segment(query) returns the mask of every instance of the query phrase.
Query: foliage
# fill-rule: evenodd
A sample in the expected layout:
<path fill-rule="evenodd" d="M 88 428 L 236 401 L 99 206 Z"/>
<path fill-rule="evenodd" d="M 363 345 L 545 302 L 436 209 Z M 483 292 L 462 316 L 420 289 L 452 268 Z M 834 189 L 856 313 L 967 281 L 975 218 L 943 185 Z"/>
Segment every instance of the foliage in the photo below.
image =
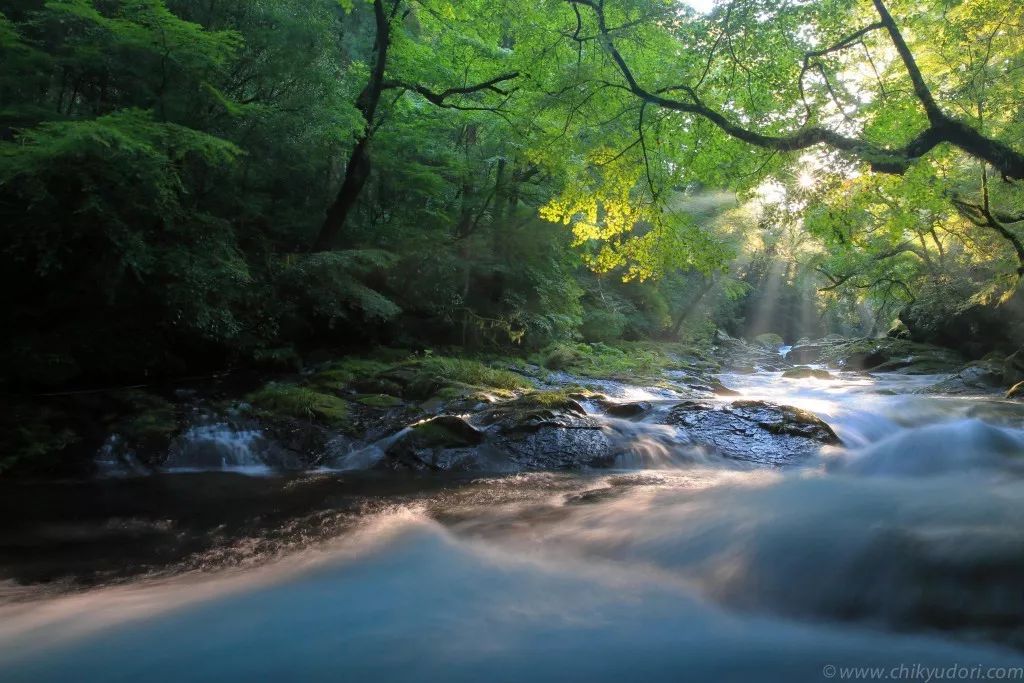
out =
<path fill-rule="evenodd" d="M 775 331 L 788 339 L 834 330 L 870 332 L 912 307 L 939 317 L 1012 298 L 1024 263 L 1024 193 L 1001 179 L 1021 152 L 1024 9 L 1011 0 L 891 0 L 886 5 L 914 60 L 901 59 L 874 3 L 844 0 L 787 3 L 735 0 L 702 13 L 666 0 L 519 3 L 512 0 L 265 1 L 133 0 L 9 0 L 0 7 L 0 200 L 3 339 L 0 357 L 8 383 L 22 387 L 104 383 L 250 364 L 296 370 L 304 357 L 390 344 L 415 349 L 451 345 L 503 354 L 520 350 L 572 369 L 646 372 L 665 360 L 642 346 L 636 359 L 619 357 L 623 342 L 707 335 L 716 325 L 746 336 Z M 361 169 L 366 174 L 332 249 L 310 253 L 345 180 Z M 499 375 L 428 358 L 419 364 L 467 384 L 522 389 L 521 378 Z M 935 121 L 988 142 L 1005 160 L 957 141 L 903 154 Z M 376 72 L 381 36 L 388 38 L 377 107 L 367 113 L 366 94 Z M 812 131 L 813 144 L 775 144 Z M 387 34 L 378 36 L 377 8 L 386 8 Z"/>

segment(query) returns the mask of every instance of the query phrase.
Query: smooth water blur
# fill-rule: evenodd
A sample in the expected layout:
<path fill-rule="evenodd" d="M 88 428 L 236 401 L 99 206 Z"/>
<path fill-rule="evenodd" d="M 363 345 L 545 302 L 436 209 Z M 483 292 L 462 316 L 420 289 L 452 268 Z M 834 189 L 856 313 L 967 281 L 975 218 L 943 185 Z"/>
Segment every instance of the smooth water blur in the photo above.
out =
<path fill-rule="evenodd" d="M 649 421 L 609 420 L 607 427 L 627 443 L 616 472 L 522 474 L 511 476 L 383 483 L 346 473 L 283 481 L 257 481 L 235 502 L 240 536 L 273 526 L 283 544 L 263 544 L 273 535 L 262 531 L 264 562 L 219 562 L 167 576 L 163 573 L 54 597 L 23 596 L 0 607 L 0 667 L 4 681 L 286 680 L 475 681 L 569 680 L 822 681 L 825 666 L 1024 666 L 1024 408 L 998 399 L 940 397 L 911 393 L 929 383 L 929 377 L 843 375 L 831 380 L 789 380 L 766 374 L 723 376 L 723 382 L 748 396 L 807 408 L 827 420 L 846 443 L 791 471 L 742 467 L 690 447 L 677 429 Z M 278 521 L 253 527 L 241 523 L 259 509 Z M 659 395 L 654 414 L 671 406 L 672 399 Z M 182 513 L 170 527 L 180 533 L 189 514 Z"/>

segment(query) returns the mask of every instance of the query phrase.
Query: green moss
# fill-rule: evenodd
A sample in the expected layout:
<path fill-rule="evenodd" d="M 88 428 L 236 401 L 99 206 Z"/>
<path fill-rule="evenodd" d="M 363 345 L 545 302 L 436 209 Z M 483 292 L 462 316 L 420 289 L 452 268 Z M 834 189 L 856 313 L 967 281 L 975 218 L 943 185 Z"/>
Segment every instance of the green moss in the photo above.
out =
<path fill-rule="evenodd" d="M 803 367 L 798 367 L 787 370 L 783 373 L 783 377 L 794 379 L 804 379 L 808 378 L 823 379 L 832 379 L 832 374 L 825 370 Z"/>
<path fill-rule="evenodd" d="M 67 418 L 61 413 L 44 408 L 36 409 L 26 407 L 22 409 L 16 408 L 4 417 L 10 418 L 10 422 L 0 433 L 0 475 L 19 466 L 26 465 L 37 468 L 55 462 L 67 448 L 79 442 L 81 437 L 71 428 L 62 424 Z"/>
<path fill-rule="evenodd" d="M 350 357 L 328 363 L 317 370 L 308 380 L 309 384 L 317 388 L 335 391 L 358 380 L 373 378 L 389 369 L 388 364 L 375 360 L 363 358 Z"/>
<path fill-rule="evenodd" d="M 766 333 L 757 335 L 754 339 L 754 343 L 762 347 L 774 349 L 778 348 L 784 344 L 784 339 L 779 335 L 775 333 Z"/>
<path fill-rule="evenodd" d="M 346 401 L 335 396 L 317 391 L 312 388 L 289 384 L 272 383 L 247 396 L 247 401 L 259 412 L 271 417 L 278 417 L 282 416 L 319 421 L 333 427 L 343 428 L 349 425 L 349 407 Z"/>
<path fill-rule="evenodd" d="M 124 404 L 127 417 L 119 422 L 115 429 L 123 434 L 127 440 L 134 442 L 168 438 L 179 429 L 178 414 L 174 405 L 161 397 L 141 391 L 132 391 L 115 394 L 115 399 Z"/>
<path fill-rule="evenodd" d="M 558 344 L 544 350 L 538 358 L 540 364 L 551 370 L 565 370 L 576 375 L 599 378 L 616 378 L 628 380 L 660 381 L 664 370 L 686 368 L 714 364 L 699 345 L 646 342 L 618 342 L 612 345 L 602 343 L 588 344 Z"/>
<path fill-rule="evenodd" d="M 402 405 L 403 401 L 399 398 L 386 394 L 374 394 L 361 397 L 357 399 L 358 402 L 369 407 L 380 408 L 390 408 Z"/>
<path fill-rule="evenodd" d="M 509 390 L 521 390 L 532 386 L 528 379 L 512 371 L 491 367 L 477 360 L 446 357 L 431 357 L 415 363 L 420 375 L 443 380 L 445 384 L 456 382 L 485 389 L 489 388 Z"/>

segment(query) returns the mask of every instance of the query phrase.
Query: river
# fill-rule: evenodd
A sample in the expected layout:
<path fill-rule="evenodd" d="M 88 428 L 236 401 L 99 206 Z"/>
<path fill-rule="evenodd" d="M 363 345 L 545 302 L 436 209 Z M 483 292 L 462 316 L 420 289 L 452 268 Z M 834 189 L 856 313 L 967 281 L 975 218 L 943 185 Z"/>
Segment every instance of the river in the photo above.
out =
<path fill-rule="evenodd" d="M 410 476 L 353 471 L 255 477 L 232 473 L 188 473 L 5 488 L 0 544 L 10 556 L 0 561 L 0 677 L 4 681 L 424 681 L 819 681 L 850 676 L 847 667 L 883 667 L 872 678 L 934 679 L 951 670 L 961 678 L 1023 678 L 1024 628 L 1024 405 L 995 399 L 914 394 L 938 378 L 844 373 L 829 379 L 789 380 L 763 372 L 721 377 L 742 395 L 805 408 L 827 421 L 843 441 L 796 467 L 773 469 L 722 459 L 694 448 L 656 417 L 677 402 L 664 392 L 628 387 L 629 398 L 652 401 L 653 412 L 639 421 L 608 420 L 625 439 L 620 469 L 583 472 Z"/>

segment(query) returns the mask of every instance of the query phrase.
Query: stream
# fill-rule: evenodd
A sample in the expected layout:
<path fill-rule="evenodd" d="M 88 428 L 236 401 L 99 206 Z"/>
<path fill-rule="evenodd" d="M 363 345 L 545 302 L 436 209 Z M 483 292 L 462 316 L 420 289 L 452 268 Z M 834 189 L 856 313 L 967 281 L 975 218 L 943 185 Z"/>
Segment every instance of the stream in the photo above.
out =
<path fill-rule="evenodd" d="M 614 418 L 586 405 L 620 440 L 616 468 L 581 471 L 496 473 L 394 473 L 351 467 L 290 474 L 251 476 L 241 452 L 221 471 L 184 471 L 148 476 L 0 486 L 0 677 L 4 681 L 189 681 L 262 680 L 399 681 L 818 681 L 845 677 L 846 667 L 881 667 L 873 679 L 936 680 L 952 667 L 959 678 L 1024 680 L 1024 440 L 1024 404 L 993 398 L 915 394 L 941 377 L 837 372 L 832 379 L 782 379 L 781 373 L 721 374 L 721 382 L 745 399 L 767 400 L 808 410 L 827 422 L 843 442 L 788 468 L 766 467 L 721 457 L 688 443 L 682 429 L 659 420 L 681 400 L 670 391 L 609 384 L 611 396 L 650 402 L 652 410 L 636 419 Z"/>

